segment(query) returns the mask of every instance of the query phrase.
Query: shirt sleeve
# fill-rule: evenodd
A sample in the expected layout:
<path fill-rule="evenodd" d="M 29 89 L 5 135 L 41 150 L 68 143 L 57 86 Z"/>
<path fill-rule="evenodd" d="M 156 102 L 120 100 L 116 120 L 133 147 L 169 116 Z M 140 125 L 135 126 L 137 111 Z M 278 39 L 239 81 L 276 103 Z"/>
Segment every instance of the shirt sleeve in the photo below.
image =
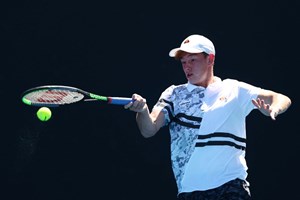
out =
<path fill-rule="evenodd" d="M 239 96 L 238 96 L 240 104 L 244 111 L 244 113 L 246 116 L 254 109 L 256 109 L 251 100 L 254 99 L 256 99 L 261 90 L 261 88 L 252 85 L 244 82 L 238 82 L 239 92 Z"/>
<path fill-rule="evenodd" d="M 162 93 L 159 99 L 155 105 L 154 105 L 153 109 L 162 111 L 164 113 L 165 121 L 164 126 L 165 124 L 165 126 L 169 124 L 173 117 L 174 112 L 173 103 L 172 104 L 173 100 L 172 98 L 173 91 L 175 87 L 174 85 L 173 85 L 169 87 L 163 92 Z"/>

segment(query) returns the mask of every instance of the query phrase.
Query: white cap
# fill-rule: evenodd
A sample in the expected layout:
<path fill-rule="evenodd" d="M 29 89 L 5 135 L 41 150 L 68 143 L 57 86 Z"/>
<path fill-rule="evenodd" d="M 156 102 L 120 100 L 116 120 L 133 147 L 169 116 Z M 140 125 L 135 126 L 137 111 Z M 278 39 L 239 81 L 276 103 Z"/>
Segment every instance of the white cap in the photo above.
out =
<path fill-rule="evenodd" d="M 196 35 L 191 35 L 184 40 L 179 48 L 175 48 L 170 51 L 169 54 L 170 57 L 175 57 L 177 52 L 180 51 L 182 51 L 190 53 L 200 53 L 204 52 L 208 54 L 212 54 L 215 55 L 215 49 L 213 43 L 207 38 L 201 35 L 198 35 L 194 34 Z"/>

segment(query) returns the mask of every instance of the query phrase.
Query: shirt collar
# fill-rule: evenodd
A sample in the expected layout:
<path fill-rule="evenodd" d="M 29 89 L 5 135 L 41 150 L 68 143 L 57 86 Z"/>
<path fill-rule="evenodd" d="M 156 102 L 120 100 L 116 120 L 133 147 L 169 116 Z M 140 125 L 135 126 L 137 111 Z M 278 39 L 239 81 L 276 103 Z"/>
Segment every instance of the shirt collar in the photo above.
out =
<path fill-rule="evenodd" d="M 199 88 L 203 90 L 207 89 L 201 86 L 197 86 L 188 82 L 187 84 L 187 88 L 189 92 L 193 91 L 195 88 Z M 214 75 L 214 80 L 215 80 L 212 84 L 208 85 L 208 88 L 215 87 L 221 82 L 221 79 L 219 77 L 215 76 Z"/>

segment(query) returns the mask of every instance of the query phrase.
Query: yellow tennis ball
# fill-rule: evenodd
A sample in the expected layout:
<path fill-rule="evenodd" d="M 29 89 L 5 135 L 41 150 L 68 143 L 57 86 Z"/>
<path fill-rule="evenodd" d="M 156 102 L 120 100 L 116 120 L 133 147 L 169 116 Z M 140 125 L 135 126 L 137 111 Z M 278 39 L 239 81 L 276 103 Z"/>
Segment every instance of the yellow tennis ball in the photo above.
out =
<path fill-rule="evenodd" d="M 47 121 L 51 118 L 52 114 L 51 110 L 47 107 L 42 107 L 36 112 L 38 113 L 36 113 L 39 120 L 43 121 Z"/>

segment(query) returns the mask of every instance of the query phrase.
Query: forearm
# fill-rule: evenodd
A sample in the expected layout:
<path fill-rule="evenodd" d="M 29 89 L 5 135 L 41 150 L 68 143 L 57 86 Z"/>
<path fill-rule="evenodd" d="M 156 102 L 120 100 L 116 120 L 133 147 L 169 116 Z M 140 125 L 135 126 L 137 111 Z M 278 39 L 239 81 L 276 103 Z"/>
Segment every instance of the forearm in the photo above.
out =
<path fill-rule="evenodd" d="M 267 116 L 271 116 L 271 118 L 275 120 L 275 117 L 280 114 L 284 113 L 290 106 L 291 105 L 291 101 L 290 98 L 282 94 L 274 92 L 275 91 L 266 90 L 262 90 L 261 94 L 260 94 L 256 100 L 252 100 L 253 104 L 265 115 Z"/>
<path fill-rule="evenodd" d="M 270 105 L 272 109 L 277 110 L 275 111 L 279 114 L 283 113 L 290 107 L 291 103 L 291 102 L 290 98 L 282 94 L 278 93 L 275 94 L 277 95 L 273 95 L 272 101 Z"/>
<path fill-rule="evenodd" d="M 154 136 L 158 130 L 158 129 L 155 122 L 151 116 L 150 112 L 149 111 L 148 107 L 142 112 L 137 112 L 136 115 L 136 121 L 139 129 L 142 135 L 146 138 Z"/>

